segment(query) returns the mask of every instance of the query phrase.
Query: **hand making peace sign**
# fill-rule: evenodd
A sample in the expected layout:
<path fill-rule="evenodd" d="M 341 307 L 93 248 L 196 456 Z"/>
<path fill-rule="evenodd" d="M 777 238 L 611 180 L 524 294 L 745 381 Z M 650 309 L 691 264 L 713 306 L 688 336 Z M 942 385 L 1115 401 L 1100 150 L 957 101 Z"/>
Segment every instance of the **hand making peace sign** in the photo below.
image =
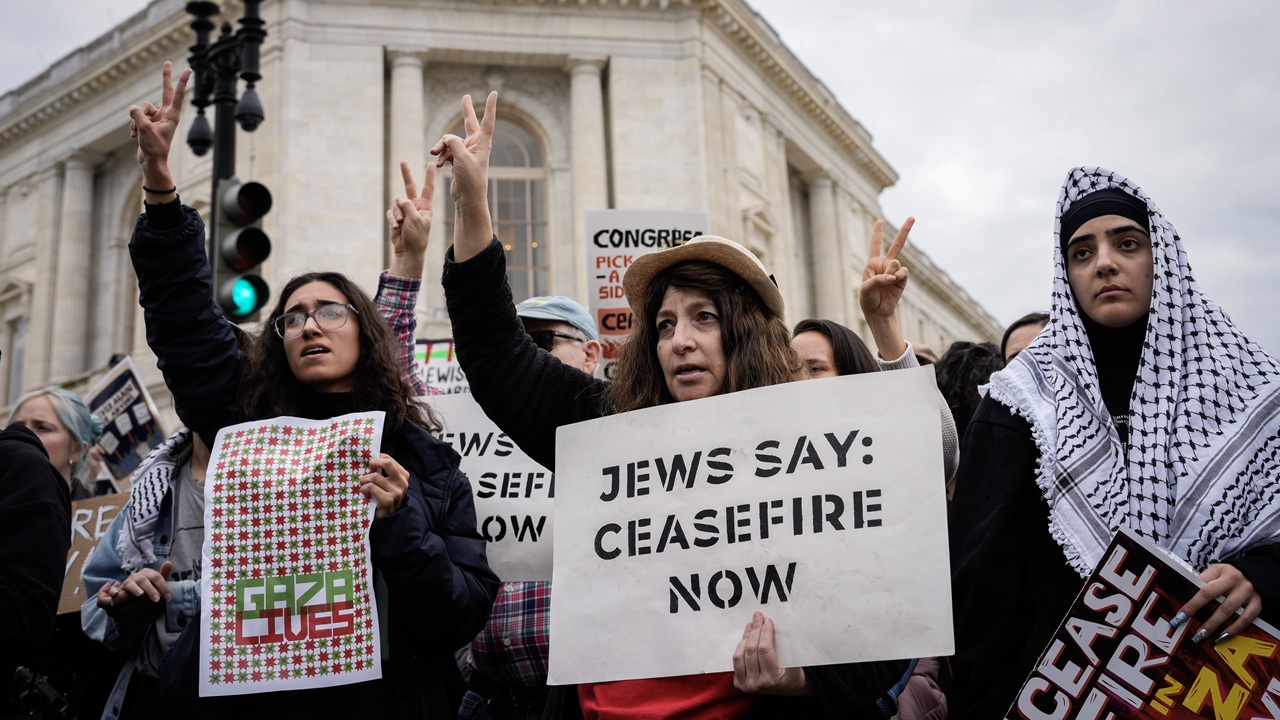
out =
<path fill-rule="evenodd" d="M 430 151 L 437 159 L 437 167 L 443 167 L 446 162 L 452 164 L 451 195 L 456 207 L 454 241 L 454 259 L 461 262 L 481 251 L 489 243 L 492 236 L 492 225 L 487 202 L 487 173 L 496 118 L 497 92 L 492 92 L 487 96 L 483 118 L 477 118 L 470 94 L 462 98 L 465 139 L 453 134 L 445 134 Z"/>
<path fill-rule="evenodd" d="M 896 306 L 904 291 L 908 280 L 908 269 L 902 266 L 897 257 L 904 246 L 909 233 L 914 224 L 914 218 L 909 217 L 900 228 L 888 250 L 881 256 L 883 220 L 877 220 L 872 231 L 869 254 L 859 294 L 859 303 L 869 323 L 874 317 L 887 318 L 895 314 Z"/>
<path fill-rule="evenodd" d="M 172 186 L 167 163 L 171 145 L 179 123 L 186 87 L 192 73 L 189 68 L 182 72 L 175 87 L 172 78 L 172 63 L 166 61 L 163 66 L 162 96 L 159 108 L 149 101 L 140 106 L 134 105 L 129 108 L 131 137 L 138 140 L 137 158 L 143 170 L 144 186 L 155 188 L 168 188 Z"/>
<path fill-rule="evenodd" d="M 391 274 L 400 277 L 421 277 L 433 214 L 433 203 L 436 167 L 432 162 L 426 166 L 422 190 L 420 195 L 408 162 L 401 161 L 400 166 L 405 190 L 404 194 L 394 198 L 386 215 L 389 226 L 393 251 Z"/>

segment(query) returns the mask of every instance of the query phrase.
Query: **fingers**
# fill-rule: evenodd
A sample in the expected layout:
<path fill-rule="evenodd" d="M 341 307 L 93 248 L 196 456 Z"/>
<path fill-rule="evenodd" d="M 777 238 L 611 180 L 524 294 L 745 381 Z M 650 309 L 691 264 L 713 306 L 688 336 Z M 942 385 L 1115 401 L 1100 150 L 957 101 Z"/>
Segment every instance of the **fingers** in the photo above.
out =
<path fill-rule="evenodd" d="M 492 137 L 496 122 L 496 106 L 498 95 L 497 91 L 491 91 L 486 99 L 485 109 L 483 119 L 480 128 L 481 134 L 487 137 Z"/>
<path fill-rule="evenodd" d="M 146 596 L 153 602 L 159 602 L 162 597 L 167 601 L 171 599 L 171 595 L 168 589 L 167 584 L 163 577 L 157 571 L 147 568 L 132 574 L 122 583 L 121 587 L 123 591 L 136 597 Z"/>
<path fill-rule="evenodd" d="M 915 221 L 914 217 L 908 217 L 896 234 L 894 240 L 885 256 L 886 259 L 895 259 L 904 246 L 908 235 L 913 226 Z"/>
<path fill-rule="evenodd" d="M 110 582 L 105 582 L 102 587 L 98 590 L 96 602 L 97 606 L 101 608 L 107 608 L 113 605 L 111 591 L 113 584 Z"/>
<path fill-rule="evenodd" d="M 160 574 L 163 580 L 167 583 L 171 577 L 173 566 L 171 562 L 167 561 L 162 564 L 160 570 Z"/>
<path fill-rule="evenodd" d="M 171 102 L 164 103 L 168 106 L 175 108 L 175 113 L 180 111 L 184 101 L 187 84 L 193 72 L 191 68 L 187 68 L 181 73 L 176 87 L 171 98 Z"/>
<path fill-rule="evenodd" d="M 878 218 L 873 226 L 871 237 L 870 247 L 868 256 L 869 260 L 881 257 L 881 251 L 883 227 L 884 221 Z"/>
<path fill-rule="evenodd" d="M 406 219 L 413 220 L 417 220 L 420 216 L 417 208 L 412 201 L 404 197 L 398 197 L 394 199 L 394 207 L 398 222 L 397 225 L 403 223 Z"/>
<path fill-rule="evenodd" d="M 405 193 L 405 197 L 411 200 L 417 198 L 417 187 L 412 175 L 412 171 L 408 162 L 402 160 L 400 163 L 400 169 L 404 183 Z"/>
<path fill-rule="evenodd" d="M 1191 638 L 1192 642 L 1221 639 L 1219 630 L 1239 611 L 1243 611 L 1224 631 L 1229 634 L 1234 635 L 1244 630 L 1261 612 L 1261 599 L 1253 585 L 1240 570 L 1229 564 L 1215 564 L 1199 575 L 1205 584 L 1178 612 L 1183 619 L 1193 617 L 1210 602 L 1221 596 L 1222 602 Z"/>
<path fill-rule="evenodd" d="M 1260 596 L 1255 594 L 1243 607 L 1243 613 L 1233 622 L 1226 629 L 1226 634 L 1233 636 L 1238 635 L 1243 632 L 1261 615 L 1262 603 Z"/>
<path fill-rule="evenodd" d="M 422 191 L 420 198 L 429 202 L 434 198 L 436 168 L 433 163 L 428 163 L 425 169 Z"/>
<path fill-rule="evenodd" d="M 468 137 L 478 133 L 481 127 L 480 123 L 476 115 L 471 95 L 467 94 L 462 97 L 462 107 L 464 118 L 464 132 Z"/>
<path fill-rule="evenodd" d="M 369 461 L 371 471 L 360 478 L 360 491 L 375 501 L 377 508 L 374 517 L 382 517 L 397 511 L 402 504 L 408 488 L 408 472 L 388 454 L 383 453 Z"/>
<path fill-rule="evenodd" d="M 431 150 L 431 154 L 437 155 L 436 167 L 443 167 L 446 162 L 451 162 L 454 156 L 461 156 L 467 152 L 465 140 L 457 135 L 449 134 L 445 134 Z"/>
<path fill-rule="evenodd" d="M 162 68 L 162 106 L 170 106 L 174 94 L 172 79 L 172 63 L 169 61 L 164 61 Z"/>

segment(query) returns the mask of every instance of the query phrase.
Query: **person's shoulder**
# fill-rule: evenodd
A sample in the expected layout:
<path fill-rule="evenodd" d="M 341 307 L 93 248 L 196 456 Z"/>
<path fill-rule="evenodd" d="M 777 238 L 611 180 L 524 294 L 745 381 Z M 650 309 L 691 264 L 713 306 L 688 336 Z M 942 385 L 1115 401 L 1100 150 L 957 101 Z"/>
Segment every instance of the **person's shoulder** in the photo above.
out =
<path fill-rule="evenodd" d="M 394 441 L 396 446 L 395 452 L 405 455 L 405 459 L 396 458 L 403 463 L 415 459 L 424 464 L 429 475 L 451 470 L 460 464 L 461 456 L 453 447 L 418 425 L 407 421 L 395 436 Z"/>
<path fill-rule="evenodd" d="M 1007 405 L 993 398 L 989 395 L 984 395 L 970 422 L 970 426 L 977 424 L 988 424 L 1019 431 L 1031 432 L 1031 424 Z"/>
<path fill-rule="evenodd" d="M 70 509 L 70 489 L 50 463 L 46 451 L 36 435 L 24 427 L 12 425 L 0 432 L 0 485 L 3 489 L 0 499 L 9 508 L 51 503 L 61 508 Z"/>

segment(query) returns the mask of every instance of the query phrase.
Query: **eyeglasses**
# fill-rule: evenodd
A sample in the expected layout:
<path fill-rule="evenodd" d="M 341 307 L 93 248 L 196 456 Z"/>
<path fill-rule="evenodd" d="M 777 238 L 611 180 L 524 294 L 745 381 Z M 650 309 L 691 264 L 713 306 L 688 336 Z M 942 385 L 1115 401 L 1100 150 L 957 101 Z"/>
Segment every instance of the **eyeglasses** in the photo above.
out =
<path fill-rule="evenodd" d="M 546 351 L 551 352 L 554 346 L 556 337 L 576 342 L 583 343 L 587 342 L 586 339 L 562 332 L 554 330 L 541 330 L 527 333 L 532 339 L 536 346 Z"/>
<path fill-rule="evenodd" d="M 359 313 L 352 305 L 334 303 L 323 305 L 311 312 L 296 311 L 287 313 L 274 319 L 273 324 L 275 330 L 282 339 L 290 339 L 300 336 L 303 332 L 308 318 L 313 318 L 317 326 L 324 330 L 335 330 L 345 325 L 350 313 Z"/>

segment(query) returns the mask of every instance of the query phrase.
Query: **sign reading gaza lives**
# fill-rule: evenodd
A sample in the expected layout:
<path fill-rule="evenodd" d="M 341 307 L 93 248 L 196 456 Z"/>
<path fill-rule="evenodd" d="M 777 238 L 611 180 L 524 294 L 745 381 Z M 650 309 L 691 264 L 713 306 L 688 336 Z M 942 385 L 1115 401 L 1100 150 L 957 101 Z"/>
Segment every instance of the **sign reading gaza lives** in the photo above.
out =
<path fill-rule="evenodd" d="M 551 616 L 550 683 L 563 684 L 731 671 L 731 655 L 754 611 L 761 610 L 775 621 L 778 657 L 785 666 L 801 666 L 952 654 L 953 645 L 939 405 L 932 369 L 924 368 L 783 384 L 629 412 L 558 429 L 554 560 L 555 610 Z"/>
<path fill-rule="evenodd" d="M 490 566 L 498 576 L 508 581 L 550 581 L 552 576 L 552 515 L 555 487 L 554 474 L 530 458 L 488 418 L 469 393 L 424 397 L 438 412 L 446 425 L 439 437 L 462 455 L 461 468 L 472 484 L 478 530 L 488 543 L 486 551 Z"/>
<path fill-rule="evenodd" d="M 1244 632 L 1216 645 L 1212 638 L 1196 643 L 1191 640 L 1202 623 L 1211 616 L 1220 603 L 1213 601 L 1176 629 L 1170 627 L 1170 619 L 1204 584 L 1180 562 L 1125 527 L 1117 534 L 1005 717 L 1032 720 L 1163 718 L 1174 720 L 1211 717 L 1217 720 L 1280 720 L 1280 632 L 1258 619 Z"/>

